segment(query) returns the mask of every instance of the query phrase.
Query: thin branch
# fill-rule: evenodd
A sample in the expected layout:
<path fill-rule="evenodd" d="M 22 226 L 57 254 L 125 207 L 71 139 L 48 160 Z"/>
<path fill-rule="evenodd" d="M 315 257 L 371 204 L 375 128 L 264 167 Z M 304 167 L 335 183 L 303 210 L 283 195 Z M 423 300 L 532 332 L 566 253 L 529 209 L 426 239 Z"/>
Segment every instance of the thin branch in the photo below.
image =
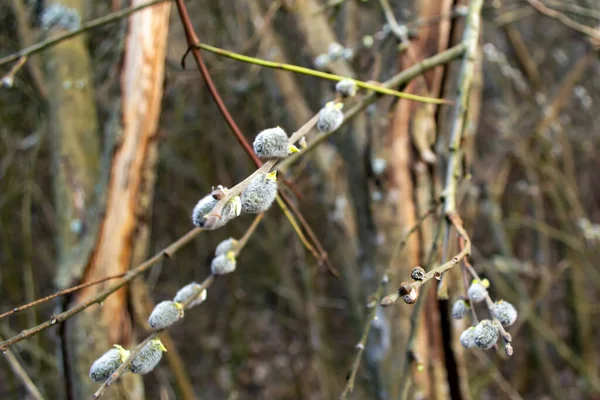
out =
<path fill-rule="evenodd" d="M 38 305 L 58 297 L 92 286 L 111 280 L 121 278 L 127 274 L 123 273 L 121 274 L 115 275 L 82 284 L 71 287 L 57 292 L 53 294 L 26 304 L 22 305 L 4 313 L 0 315 L 0 319 L 4 318 L 13 314 L 27 309 Z"/>
<path fill-rule="evenodd" d="M 544 3 L 539 0 L 528 0 L 529 4 L 539 12 L 549 17 L 556 19 L 563 24 L 575 30 L 588 36 L 593 39 L 600 40 L 600 29 L 595 29 L 579 23 L 573 20 L 564 14 L 562 13 L 547 7 Z"/>
<path fill-rule="evenodd" d="M 22 56 L 15 64 L 6 75 L 4 75 L 0 81 L 0 85 L 10 88 L 13 86 L 16 73 L 22 68 L 28 59 L 28 57 L 26 56 Z"/>
<path fill-rule="evenodd" d="M 127 369 L 133 360 L 145 345 L 160 334 L 164 330 L 168 328 L 157 330 L 151 334 L 131 351 L 128 357 L 109 377 L 98 389 L 91 398 L 92 400 L 100 398 L 105 390 L 117 380 Z M 210 274 L 194 291 L 185 301 L 181 303 L 182 308 L 185 309 L 201 295 L 203 291 L 209 288 L 214 282 L 217 276 L 217 275 Z M 257 215 L 243 236 L 238 242 L 238 246 L 236 249 L 236 257 L 243 250 L 249 239 L 253 234 L 265 215 L 262 213 Z"/>
<path fill-rule="evenodd" d="M 199 233 L 203 231 L 201 228 L 195 228 L 190 231 L 143 263 L 126 273 L 124 277 L 118 282 L 102 291 L 86 301 L 79 304 L 61 313 L 54 315 L 48 320 L 29 329 L 24 330 L 19 334 L 0 343 L 0 352 L 5 351 L 13 345 L 25 339 L 41 332 L 81 312 L 92 305 L 101 303 L 110 295 L 161 261 L 167 258 L 171 258 L 175 253 L 194 239 Z"/>
<path fill-rule="evenodd" d="M 340 397 L 342 399 L 346 399 L 349 393 L 353 392 L 357 373 L 364 351 L 366 347 L 369 333 L 377 311 L 377 305 L 384 293 L 385 286 L 389 279 L 388 274 L 397 258 L 408 242 L 409 237 L 418 230 L 426 219 L 435 213 L 437 207 L 434 207 L 420 217 L 413 227 L 407 231 L 402 239 L 395 247 L 388 266 L 381 279 L 377 289 L 373 297 L 373 304 L 372 309 L 367 318 L 363 329 L 363 333 L 359 342 L 356 347 L 358 349 L 354 359 L 352 365 L 346 385 Z"/>
<path fill-rule="evenodd" d="M 4 355 L 11 368 L 15 374 L 23 384 L 30 395 L 36 400 L 44 400 L 44 398 L 39 390 L 15 356 L 12 351 L 7 350 Z M 1 336 L 0 340 L 2 340 Z"/>
<path fill-rule="evenodd" d="M 243 55 L 230 51 L 198 42 L 196 47 L 219 55 L 240 61 L 274 69 L 279 69 L 296 73 L 317 77 L 323 79 L 335 81 L 340 81 L 348 78 L 337 75 L 304 67 L 283 63 L 270 61 Z M 390 95 L 410 100 L 433 104 L 452 104 L 452 101 L 415 95 L 390 89 L 377 84 L 373 84 L 357 80 L 354 80 L 358 87 L 376 92 L 381 94 Z"/>
<path fill-rule="evenodd" d="M 401 72 L 383 83 L 382 86 L 387 88 L 394 87 L 398 87 L 407 83 L 416 77 L 425 72 L 440 65 L 447 63 L 463 55 L 466 46 L 461 43 L 431 57 L 423 60 Z M 325 141 L 332 135 L 340 131 L 341 128 L 319 135 L 307 145 L 307 147 L 299 152 L 291 155 L 277 164 L 277 169 L 282 172 L 286 171 L 292 163 L 296 161 L 305 154 L 311 152 L 320 144 Z M 344 114 L 344 121 L 341 126 L 351 119 L 375 101 L 381 96 L 377 93 L 369 93 Z"/>
<path fill-rule="evenodd" d="M 64 33 L 48 39 L 26 48 L 7 56 L 0 58 L 0 66 L 16 61 L 23 57 L 27 57 L 40 52 L 63 41 L 89 31 L 117 21 L 145 8 L 159 4 L 169 0 L 153 0 L 135 7 L 126 8 L 121 10 L 82 24 L 80 28 L 75 30 Z"/>

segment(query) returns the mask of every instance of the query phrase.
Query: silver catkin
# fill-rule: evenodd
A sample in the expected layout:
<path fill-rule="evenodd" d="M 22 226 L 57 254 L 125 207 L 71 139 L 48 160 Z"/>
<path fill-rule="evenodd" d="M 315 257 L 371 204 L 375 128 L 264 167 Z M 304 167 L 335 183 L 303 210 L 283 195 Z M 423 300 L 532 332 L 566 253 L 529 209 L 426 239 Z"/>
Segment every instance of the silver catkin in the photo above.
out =
<path fill-rule="evenodd" d="M 170 326 L 182 318 L 183 318 L 184 312 L 180 303 L 173 301 L 167 301 L 169 300 L 158 303 L 155 307 L 149 317 L 148 322 L 151 327 L 156 330 L 164 329 Z"/>
<path fill-rule="evenodd" d="M 516 321 L 518 314 L 516 308 L 512 304 L 508 302 L 503 300 L 499 300 L 490 307 L 490 311 L 493 316 L 498 319 L 503 326 L 507 327 L 512 325 Z"/>
<path fill-rule="evenodd" d="M 459 340 L 462 346 L 466 348 L 471 348 L 475 347 L 475 337 L 474 335 L 475 331 L 475 327 L 471 326 L 461 333 L 460 338 Z"/>
<path fill-rule="evenodd" d="M 273 203 L 277 195 L 277 190 L 276 173 L 272 172 L 268 174 L 260 174 L 255 177 L 241 194 L 241 208 L 245 213 L 256 214 L 267 211 Z"/>
<path fill-rule="evenodd" d="M 462 319 L 469 311 L 469 307 L 465 300 L 461 298 L 460 298 L 455 301 L 455 302 L 452 308 L 452 317 L 455 319 Z"/>
<path fill-rule="evenodd" d="M 90 369 L 89 374 L 90 378 L 95 382 L 101 382 L 107 380 L 118 368 L 125 360 L 129 356 L 130 352 L 119 345 L 115 345 L 114 348 L 106 352 L 93 363 Z"/>
<path fill-rule="evenodd" d="M 477 347 L 484 349 L 490 349 L 497 342 L 499 335 L 497 326 L 490 320 L 483 320 L 475 327 L 474 334 L 474 342 Z"/>
<path fill-rule="evenodd" d="M 262 159 L 278 159 L 287 157 L 290 154 L 299 150 L 289 142 L 289 139 L 285 131 L 281 127 L 276 127 L 264 130 L 257 135 L 253 143 L 253 148 L 256 155 Z"/>
<path fill-rule="evenodd" d="M 211 265 L 211 270 L 212 274 L 217 275 L 222 275 L 230 273 L 235 271 L 237 262 L 235 257 L 235 253 L 233 251 L 229 251 L 228 253 L 217 256 L 212 260 Z"/>
<path fill-rule="evenodd" d="M 357 90 L 357 86 L 356 82 L 352 79 L 347 78 L 337 82 L 335 88 L 337 93 L 338 93 L 343 97 L 352 97 L 356 95 Z"/>
<path fill-rule="evenodd" d="M 202 303 L 206 300 L 207 296 L 207 290 L 205 289 L 200 292 L 201 285 L 195 282 L 193 282 L 183 287 L 178 291 L 173 299 L 173 301 L 181 304 L 189 300 L 191 297 L 196 296 L 194 300 L 186 307 L 189 308 L 196 306 Z"/>
<path fill-rule="evenodd" d="M 483 283 L 477 280 L 474 280 L 468 289 L 467 293 L 469 298 L 473 303 L 477 303 L 481 302 L 485 300 L 488 294 L 487 290 Z"/>
<path fill-rule="evenodd" d="M 130 365 L 130 371 L 137 374 L 146 374 L 152 371 L 160 361 L 162 358 L 162 353 L 167 350 L 159 339 L 153 339 L 144 346 L 132 361 Z"/>
<path fill-rule="evenodd" d="M 239 241 L 233 238 L 229 238 L 219 243 L 215 250 L 215 256 L 222 255 L 220 254 L 225 254 L 230 251 L 236 251 L 239 245 Z"/>
<path fill-rule="evenodd" d="M 192 221 L 195 226 L 204 227 L 204 217 L 211 212 L 219 200 L 216 199 L 210 194 L 198 201 L 193 210 L 192 215 Z M 225 225 L 234 218 L 239 215 L 239 197 L 237 196 L 228 201 L 222 209 L 221 216 L 215 224 L 211 226 L 210 230 L 219 228 Z"/>
<path fill-rule="evenodd" d="M 344 119 L 343 111 L 342 113 L 341 109 L 342 103 L 337 103 L 329 102 L 319 111 L 317 123 L 316 125 L 319 132 L 324 133 L 330 132 L 338 128 L 342 123 Z"/>

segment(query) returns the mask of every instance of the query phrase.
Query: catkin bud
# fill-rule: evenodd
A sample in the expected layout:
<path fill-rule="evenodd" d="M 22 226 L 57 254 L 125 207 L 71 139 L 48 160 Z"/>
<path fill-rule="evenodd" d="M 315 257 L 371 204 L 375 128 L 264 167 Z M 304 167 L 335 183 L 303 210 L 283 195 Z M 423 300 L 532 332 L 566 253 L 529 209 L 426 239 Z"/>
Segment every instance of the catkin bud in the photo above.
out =
<path fill-rule="evenodd" d="M 78 29 L 80 26 L 80 16 L 76 9 L 67 7 L 60 4 L 49 4 L 43 11 L 40 18 L 41 25 L 44 30 L 48 30 L 55 27 L 71 31 Z"/>
<path fill-rule="evenodd" d="M 244 212 L 252 214 L 256 214 L 267 211 L 274 201 L 277 195 L 277 191 L 276 170 L 268 174 L 260 174 L 255 177 L 241 194 L 241 207 Z"/>
<path fill-rule="evenodd" d="M 166 300 L 161 302 L 156 305 L 149 317 L 148 322 L 151 327 L 156 330 L 163 329 L 170 326 L 180 319 L 183 318 L 184 312 L 182 305 L 178 302 Z"/>
<path fill-rule="evenodd" d="M 215 252 L 215 256 L 218 256 L 222 254 L 225 254 L 230 251 L 236 251 L 239 245 L 239 242 L 235 239 L 231 237 L 221 242 L 216 248 Z"/>
<path fill-rule="evenodd" d="M 211 225 L 210 228 L 206 228 L 205 225 L 206 221 L 205 216 L 211 212 L 219 200 L 213 197 L 212 193 L 200 199 L 194 208 L 192 214 L 192 222 L 199 227 L 205 227 L 206 229 L 216 229 L 221 227 L 240 214 L 241 210 L 241 201 L 239 196 L 236 196 L 227 202 L 221 211 L 221 215 L 215 224 Z M 223 188 L 223 193 L 227 193 L 227 188 Z"/>
<path fill-rule="evenodd" d="M 341 44 L 334 42 L 328 46 L 328 54 L 330 58 L 331 59 L 335 59 L 339 57 L 343 54 L 344 47 Z"/>
<path fill-rule="evenodd" d="M 460 338 L 459 340 L 462 346 L 466 348 L 472 348 L 476 346 L 475 343 L 475 327 L 471 326 L 461 333 Z"/>
<path fill-rule="evenodd" d="M 328 102 L 319 112 L 318 117 L 317 125 L 317 129 L 322 133 L 326 133 L 334 130 L 338 128 L 342 123 L 344 119 L 344 116 L 341 110 L 343 107 L 343 103 Z"/>
<path fill-rule="evenodd" d="M 337 82 L 335 88 L 337 93 L 338 93 L 343 97 L 352 97 L 356 95 L 357 89 L 357 84 L 353 79 L 347 78 Z"/>
<path fill-rule="evenodd" d="M 90 378 L 95 382 L 99 382 L 107 380 L 127 358 L 129 356 L 130 352 L 119 345 L 114 345 L 115 348 L 111 349 L 105 353 L 92 364 L 89 373 Z"/>
<path fill-rule="evenodd" d="M 463 298 L 458 298 L 455 302 L 452 308 L 452 317 L 459 320 L 463 318 L 469 311 L 470 307 L 469 306 Z"/>
<path fill-rule="evenodd" d="M 228 253 L 220 255 L 216 257 L 212 260 L 211 266 L 211 270 L 212 274 L 217 275 L 222 275 L 230 273 L 235 271 L 237 262 L 236 261 L 235 254 L 233 251 L 229 251 Z"/>
<path fill-rule="evenodd" d="M 207 296 L 207 291 L 208 290 L 204 289 L 200 292 L 201 285 L 195 282 L 193 282 L 183 287 L 178 291 L 173 299 L 174 302 L 181 304 L 189 300 L 192 296 L 194 299 L 186 308 L 190 308 L 200 304 L 206 300 Z"/>
<path fill-rule="evenodd" d="M 315 58 L 314 63 L 316 68 L 320 70 L 322 70 L 326 67 L 330 60 L 329 55 L 327 54 L 320 54 Z"/>
<path fill-rule="evenodd" d="M 470 300 L 474 303 L 478 303 L 484 301 L 488 295 L 487 289 L 481 281 L 474 279 L 472 283 L 468 289 L 467 293 Z"/>
<path fill-rule="evenodd" d="M 298 148 L 290 143 L 286 133 L 281 127 L 277 127 L 264 130 L 257 135 L 253 143 L 254 152 L 261 159 L 285 158 L 292 153 L 298 152 Z"/>
<path fill-rule="evenodd" d="M 475 327 L 474 336 L 474 342 L 477 347 L 484 349 L 489 349 L 494 346 L 498 339 L 498 329 L 496 325 L 490 320 L 483 320 Z"/>
<path fill-rule="evenodd" d="M 160 361 L 162 357 L 163 352 L 167 351 L 161 341 L 157 338 L 147 343 L 140 351 L 132 361 L 130 365 L 130 371 L 137 374 L 146 374 L 153 370 Z"/>
<path fill-rule="evenodd" d="M 499 320 L 502 325 L 507 327 L 511 325 L 516 321 L 518 313 L 514 306 L 510 303 L 503 300 L 499 300 L 490 307 L 490 311 L 493 316 Z"/>

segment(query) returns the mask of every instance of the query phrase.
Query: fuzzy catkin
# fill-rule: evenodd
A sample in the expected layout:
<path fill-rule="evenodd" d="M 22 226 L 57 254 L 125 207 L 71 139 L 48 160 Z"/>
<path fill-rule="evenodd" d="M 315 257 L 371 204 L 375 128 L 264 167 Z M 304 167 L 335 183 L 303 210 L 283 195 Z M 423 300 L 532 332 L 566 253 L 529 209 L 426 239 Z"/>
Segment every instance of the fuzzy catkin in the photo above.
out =
<path fill-rule="evenodd" d="M 215 199 L 211 193 L 198 201 L 192 212 L 192 221 L 195 226 L 204 227 L 205 222 L 203 217 L 211 212 L 218 202 L 219 200 Z M 221 218 L 209 229 L 216 229 L 225 225 L 234 218 L 239 215 L 236 202 L 239 204 L 239 197 L 236 196 L 226 203 L 221 212 Z"/>
<path fill-rule="evenodd" d="M 474 334 L 474 342 L 477 347 L 484 349 L 490 349 L 497 341 L 499 336 L 497 326 L 490 320 L 483 320 L 475 327 Z"/>
<path fill-rule="evenodd" d="M 343 113 L 339 107 L 341 105 L 337 105 L 332 102 L 328 102 L 319 112 L 316 126 L 320 133 L 327 133 L 332 131 L 338 128 L 342 123 L 344 119 Z"/>
<path fill-rule="evenodd" d="M 192 296 L 196 296 L 194 300 L 186 306 L 189 308 L 196 306 L 202 303 L 206 300 L 207 296 L 207 290 L 203 289 L 201 293 L 200 292 L 201 285 L 196 282 L 193 282 L 183 287 L 178 291 L 172 301 L 179 303 L 183 303 L 189 300 Z"/>
<path fill-rule="evenodd" d="M 285 131 L 281 127 L 276 127 L 264 130 L 257 135 L 253 143 L 253 148 L 256 155 L 262 159 L 278 159 L 287 157 L 291 153 L 297 151 L 296 147 L 291 145 L 288 137 Z"/>
<path fill-rule="evenodd" d="M 471 326 L 461 333 L 460 338 L 459 340 L 462 346 L 466 348 L 471 348 L 475 347 L 475 327 Z"/>
<path fill-rule="evenodd" d="M 455 301 L 455 302 L 452 308 L 452 317 L 459 320 L 463 318 L 469 311 L 469 307 L 465 301 L 464 299 L 460 298 Z"/>
<path fill-rule="evenodd" d="M 146 374 L 153 370 L 160 361 L 161 360 L 163 351 L 166 351 L 162 343 L 159 339 L 153 339 L 144 346 L 132 361 L 130 365 L 130 371 L 137 374 Z"/>
<path fill-rule="evenodd" d="M 148 322 L 151 327 L 156 330 L 165 329 L 173 324 L 183 317 L 184 313 L 183 309 L 180 303 L 174 301 L 170 301 L 163 301 L 157 304 L 150 315 Z"/>
<path fill-rule="evenodd" d="M 114 345 L 116 347 L 106 352 L 93 363 L 90 369 L 89 374 L 90 378 L 95 382 L 101 382 L 107 380 L 118 368 L 125 360 L 129 356 L 130 352 L 118 345 Z"/>
<path fill-rule="evenodd" d="M 222 275 L 230 273 L 235 271 L 237 262 L 235 257 L 235 253 L 232 251 L 228 252 L 228 253 L 217 256 L 212 260 L 211 265 L 211 270 L 212 274 L 217 275 Z"/>
<path fill-rule="evenodd" d="M 246 213 L 255 214 L 267 211 L 273 203 L 277 195 L 277 187 L 276 176 L 273 172 L 269 174 L 260 174 L 255 177 L 241 194 L 242 211 Z"/>
<path fill-rule="evenodd" d="M 467 293 L 469 298 L 473 303 L 477 303 L 481 302 L 485 300 L 488 294 L 486 287 L 482 283 L 478 281 L 474 280 L 468 289 Z"/>
<path fill-rule="evenodd" d="M 512 304 L 508 302 L 503 300 L 499 300 L 490 307 L 490 311 L 493 316 L 498 319 L 503 326 L 507 327 L 511 325 L 516 321 L 518 314 L 516 308 Z"/>
<path fill-rule="evenodd" d="M 61 4 L 49 4 L 43 11 L 40 18 L 41 25 L 44 30 L 48 30 L 55 27 L 66 30 L 71 31 L 78 29 L 80 26 L 80 16 L 76 9 L 67 7 Z"/>
<path fill-rule="evenodd" d="M 231 237 L 219 243 L 215 250 L 215 256 L 218 256 L 222 254 L 225 254 L 230 251 L 236 251 L 239 245 L 239 241 Z"/>
<path fill-rule="evenodd" d="M 355 81 L 351 79 L 347 78 L 337 82 L 335 88 L 337 93 L 338 93 L 343 97 L 352 97 L 356 95 L 357 89 L 357 85 Z"/>

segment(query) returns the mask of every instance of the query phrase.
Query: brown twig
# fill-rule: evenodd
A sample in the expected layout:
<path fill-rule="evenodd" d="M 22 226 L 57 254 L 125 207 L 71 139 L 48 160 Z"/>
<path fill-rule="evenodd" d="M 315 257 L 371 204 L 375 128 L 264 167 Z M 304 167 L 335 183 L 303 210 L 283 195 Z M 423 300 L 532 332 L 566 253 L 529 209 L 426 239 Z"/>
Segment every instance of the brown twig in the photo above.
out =
<path fill-rule="evenodd" d="M 13 86 L 16 73 L 23 67 L 26 62 L 28 58 L 27 56 L 22 56 L 18 61 L 10 70 L 0 81 L 1 84 L 6 87 L 10 88 Z"/>
<path fill-rule="evenodd" d="M 25 387 L 28 393 L 36 400 L 44 400 L 43 396 L 37 387 L 33 382 L 29 376 L 26 371 L 12 352 L 13 351 L 7 350 L 4 355 L 11 368 L 15 374 L 19 378 Z M 1 336 L 0 340 L 2 340 Z"/>
<path fill-rule="evenodd" d="M 111 280 L 121 278 L 127 274 L 124 273 L 116 275 L 107 277 L 93 281 L 71 287 L 57 292 L 51 295 L 41 298 L 29 303 L 14 308 L 0 315 L 0 319 L 4 318 L 18 312 L 23 311 L 29 308 L 34 307 L 38 305 L 58 297 L 92 286 Z"/>
<path fill-rule="evenodd" d="M 41 332 L 81 312 L 92 305 L 100 303 L 110 295 L 153 266 L 166 258 L 171 258 L 177 251 L 190 242 L 203 230 L 196 227 L 143 263 L 126 273 L 122 279 L 117 283 L 107 288 L 91 298 L 61 313 L 54 315 L 48 320 L 29 329 L 24 330 L 19 334 L 0 343 L 0 352 L 5 351 L 13 345 L 25 339 Z"/>
<path fill-rule="evenodd" d="M 363 333 L 359 342 L 356 346 L 357 350 L 357 354 L 355 355 L 346 385 L 340 396 L 341 399 L 346 399 L 348 395 L 353 391 L 356 377 L 364 351 L 366 347 L 369 333 L 377 311 L 377 305 L 383 295 L 385 287 L 389 279 L 388 274 L 397 258 L 408 242 L 409 237 L 420 228 L 422 224 L 427 218 L 435 213 L 437 208 L 436 206 L 420 217 L 413 227 L 408 231 L 395 247 L 388 266 L 381 279 L 378 287 L 373 297 L 373 302 L 372 309 L 367 318 L 363 329 Z"/>

